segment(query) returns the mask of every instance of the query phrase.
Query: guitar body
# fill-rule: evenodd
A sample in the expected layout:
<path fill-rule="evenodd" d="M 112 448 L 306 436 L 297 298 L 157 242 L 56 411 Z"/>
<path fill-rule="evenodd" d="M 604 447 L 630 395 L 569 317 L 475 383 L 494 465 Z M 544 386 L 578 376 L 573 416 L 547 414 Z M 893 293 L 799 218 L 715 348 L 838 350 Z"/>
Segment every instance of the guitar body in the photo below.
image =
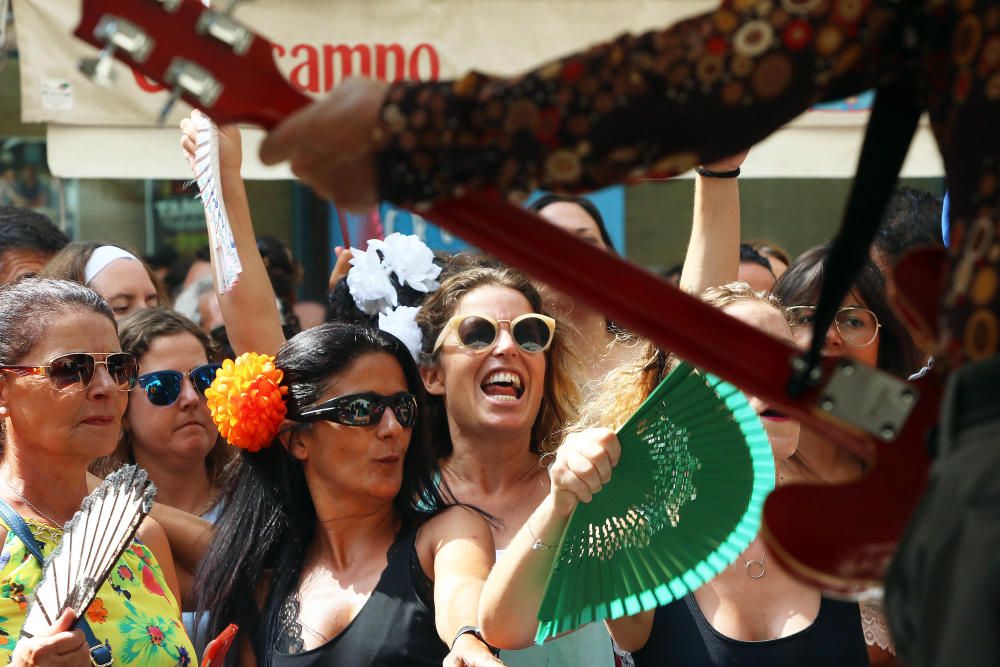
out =
<path fill-rule="evenodd" d="M 917 505 L 926 484 L 930 463 L 927 440 L 938 420 L 938 407 L 942 394 L 936 374 L 930 373 L 912 383 L 919 388 L 920 401 L 895 442 L 878 444 L 874 467 L 859 481 L 844 485 L 787 485 L 775 489 L 766 501 L 762 531 L 769 552 L 787 570 L 814 587 L 837 596 L 852 597 L 882 586 L 882 580 L 911 514 Z"/>
<path fill-rule="evenodd" d="M 588 305 L 696 366 L 721 377 L 821 433 L 838 446 L 845 447 L 873 468 L 862 481 L 843 487 L 788 487 L 775 492 L 765 506 L 764 535 L 771 551 L 790 570 L 823 590 L 846 595 L 880 584 L 882 576 L 925 483 L 928 465 L 924 436 L 936 420 L 940 391 L 932 376 L 917 382 L 919 393 L 909 417 L 893 442 L 884 442 L 821 408 L 825 391 L 840 366 L 834 358 L 823 359 L 820 378 L 793 399 L 787 392 L 800 351 L 743 323 L 685 293 L 650 272 L 604 252 L 495 194 L 483 192 L 436 203 L 421 215 L 485 251 Z M 172 87 L 177 79 L 168 75 L 179 57 L 211 73 L 220 86 L 210 102 L 183 88 L 180 96 L 219 123 L 246 122 L 270 128 L 287 115 L 312 101 L 283 78 L 273 62 L 271 43 L 256 34 L 242 55 L 197 27 L 208 10 L 197 0 L 83 0 L 83 16 L 75 35 L 101 49 L 106 43 L 97 27 L 110 16 L 126 20 L 153 39 L 155 46 L 139 57 L 120 50 L 114 55 L 151 79 Z M 901 281 L 910 295 L 908 315 L 927 324 L 935 320 L 927 301 Z M 877 415 L 878 403 L 868 407 Z"/>
<path fill-rule="evenodd" d="M 827 592 L 850 597 L 879 586 L 911 514 L 922 496 L 930 466 L 930 439 L 938 422 L 943 390 L 938 374 L 931 371 L 911 383 L 919 390 L 919 399 L 903 430 L 893 442 L 878 444 L 873 468 L 858 482 L 835 486 L 789 485 L 775 489 L 766 501 L 762 531 L 769 548 L 784 567 L 808 583 Z M 936 341 L 940 289 L 947 272 L 947 252 L 941 247 L 928 247 L 909 252 L 895 267 L 891 297 L 895 309 L 917 340 Z"/>

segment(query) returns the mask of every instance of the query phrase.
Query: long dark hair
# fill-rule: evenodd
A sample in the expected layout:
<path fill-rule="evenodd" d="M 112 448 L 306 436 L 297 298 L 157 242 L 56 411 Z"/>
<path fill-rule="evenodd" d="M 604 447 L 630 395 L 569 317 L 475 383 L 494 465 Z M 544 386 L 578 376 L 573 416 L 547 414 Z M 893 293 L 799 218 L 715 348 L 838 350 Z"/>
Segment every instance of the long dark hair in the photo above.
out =
<path fill-rule="evenodd" d="M 892 311 L 886 294 L 884 278 L 881 272 L 873 262 L 867 261 L 853 287 L 868 308 L 874 312 L 882 326 L 879 333 L 880 338 L 877 364 L 878 368 L 903 378 L 908 376 L 921 366 L 919 353 L 909 333 Z M 816 304 L 824 276 L 824 264 L 829 252 L 830 244 L 826 243 L 808 250 L 796 259 L 774 285 L 773 292 L 787 307 Z"/>
<path fill-rule="evenodd" d="M 276 439 L 271 446 L 254 453 L 241 451 L 242 462 L 216 528 L 211 550 L 198 568 L 194 585 L 197 608 L 208 613 L 208 637 L 214 636 L 233 622 L 250 635 L 259 666 L 267 667 L 282 625 L 279 615 L 288 596 L 294 591 L 316 528 L 316 510 L 306 482 L 303 465 Z M 425 406 L 425 394 L 417 366 L 404 345 L 391 335 L 358 325 L 333 323 L 303 331 L 283 345 L 276 356 L 276 364 L 284 373 L 284 384 L 290 389 L 285 400 L 290 418 L 317 403 L 331 380 L 363 356 L 382 352 L 395 358 L 403 370 L 409 391 L 417 395 L 420 406 Z M 446 505 L 436 487 L 437 469 L 428 438 L 428 421 L 422 413 L 414 428 L 403 464 L 403 482 L 392 504 L 404 530 L 429 519 Z M 260 612 L 256 592 L 265 570 L 271 571 L 269 590 Z"/>
<path fill-rule="evenodd" d="M 596 225 L 600 235 L 608 250 L 612 254 L 618 254 L 617 250 L 607 229 L 606 224 L 600 211 L 594 203 L 586 197 L 573 195 L 564 195 L 548 193 L 543 195 L 526 207 L 530 210 L 539 213 L 545 208 L 555 203 L 570 203 L 575 204 L 581 208 L 592 218 Z"/>

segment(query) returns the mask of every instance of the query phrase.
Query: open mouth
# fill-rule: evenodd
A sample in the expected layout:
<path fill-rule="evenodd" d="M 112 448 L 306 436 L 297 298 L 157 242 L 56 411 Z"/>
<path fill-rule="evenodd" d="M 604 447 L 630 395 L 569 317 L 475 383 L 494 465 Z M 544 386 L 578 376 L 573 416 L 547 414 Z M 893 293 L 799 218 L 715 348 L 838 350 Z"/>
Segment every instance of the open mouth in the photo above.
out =
<path fill-rule="evenodd" d="M 520 376 L 516 373 L 508 371 L 498 371 L 489 374 L 481 385 L 481 390 L 488 396 L 493 399 L 501 401 L 516 401 L 524 394 L 524 384 Z"/>
<path fill-rule="evenodd" d="M 781 412 L 772 408 L 765 409 L 760 415 L 761 418 L 768 419 L 776 421 L 786 421 L 790 418 L 788 416 Z"/>

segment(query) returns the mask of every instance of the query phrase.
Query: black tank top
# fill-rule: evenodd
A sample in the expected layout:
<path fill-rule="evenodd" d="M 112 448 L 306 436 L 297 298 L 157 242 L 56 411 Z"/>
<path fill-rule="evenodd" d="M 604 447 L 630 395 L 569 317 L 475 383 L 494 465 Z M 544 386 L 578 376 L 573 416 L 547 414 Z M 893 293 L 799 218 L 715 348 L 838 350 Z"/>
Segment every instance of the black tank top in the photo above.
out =
<path fill-rule="evenodd" d="M 276 647 L 272 654 L 274 667 L 342 666 L 353 667 L 440 666 L 449 651 L 437 634 L 433 606 L 433 586 L 421 567 L 415 547 L 416 527 L 401 534 L 389 551 L 387 565 L 369 599 L 349 625 L 338 635 L 326 643 L 308 651 L 295 652 L 289 645 Z M 288 604 L 282 615 L 293 629 L 297 624 L 298 604 L 291 600 L 291 610 Z M 285 632 L 285 636 L 301 637 L 301 625 L 297 631 Z"/>
<path fill-rule="evenodd" d="M 632 654 L 636 667 L 703 667 L 712 665 L 781 667 L 785 666 L 834 667 L 868 667 L 869 661 L 857 603 L 848 603 L 822 598 L 818 615 L 812 625 L 790 636 L 772 640 L 756 641 L 741 641 L 726 637 L 715 630 L 704 616 L 692 594 L 657 609 L 649 640 L 643 649 Z"/>

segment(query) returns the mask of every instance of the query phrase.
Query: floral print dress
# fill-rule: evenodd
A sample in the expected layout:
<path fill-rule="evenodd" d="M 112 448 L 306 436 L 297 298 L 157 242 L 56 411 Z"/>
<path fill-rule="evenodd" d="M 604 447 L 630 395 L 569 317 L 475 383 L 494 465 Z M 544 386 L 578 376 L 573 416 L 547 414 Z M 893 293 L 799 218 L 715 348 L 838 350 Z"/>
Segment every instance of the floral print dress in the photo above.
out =
<path fill-rule="evenodd" d="M 86 618 L 97 639 L 110 646 L 116 665 L 139 665 L 153 667 L 187 667 L 196 663 L 193 647 L 181 622 L 180 609 L 152 552 L 136 538 L 122 556 L 86 613 Z M 0 556 L 0 662 L 9 662 L 20 632 L 34 590 L 41 578 L 41 566 L 13 531 L 8 530 Z M 62 538 L 62 531 L 28 519 L 24 520 L 39 543 L 45 556 L 49 555 Z"/>

